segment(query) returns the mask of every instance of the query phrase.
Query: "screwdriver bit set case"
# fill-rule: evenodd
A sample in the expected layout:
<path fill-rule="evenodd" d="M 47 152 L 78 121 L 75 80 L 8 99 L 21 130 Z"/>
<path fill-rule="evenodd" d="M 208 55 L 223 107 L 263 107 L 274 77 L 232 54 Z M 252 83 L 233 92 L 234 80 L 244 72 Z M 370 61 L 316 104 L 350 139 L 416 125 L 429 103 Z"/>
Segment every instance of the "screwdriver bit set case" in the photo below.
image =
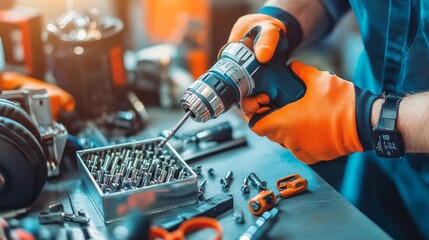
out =
<path fill-rule="evenodd" d="M 128 214 L 132 214 L 138 211 L 147 214 L 161 212 L 171 209 L 192 204 L 197 202 L 197 176 L 170 144 L 167 142 L 161 150 L 156 146 L 163 138 L 155 138 L 135 142 L 79 151 L 76 153 L 80 177 L 92 201 L 103 220 L 108 223 L 123 219 Z"/>

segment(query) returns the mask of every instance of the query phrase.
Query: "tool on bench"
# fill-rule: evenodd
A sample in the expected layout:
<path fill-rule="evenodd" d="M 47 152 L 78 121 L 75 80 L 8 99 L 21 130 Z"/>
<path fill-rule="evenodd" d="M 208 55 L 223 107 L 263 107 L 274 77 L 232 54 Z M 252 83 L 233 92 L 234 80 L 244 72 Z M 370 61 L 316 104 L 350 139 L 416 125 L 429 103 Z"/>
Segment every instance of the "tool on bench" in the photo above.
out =
<path fill-rule="evenodd" d="M 238 104 L 242 98 L 250 95 L 254 96 L 263 93 L 267 94 L 270 98 L 270 105 L 271 109 L 276 109 L 301 98 L 304 94 L 306 89 L 301 79 L 294 74 L 286 64 L 286 53 L 288 52 L 289 44 L 286 38 L 282 38 L 278 46 L 278 53 L 273 60 L 273 64 L 262 65 L 256 59 L 251 47 L 256 36 L 252 33 L 238 42 L 232 42 L 225 46 L 220 54 L 220 58 L 208 72 L 204 74 L 187 89 L 181 100 L 182 107 L 186 111 L 185 115 L 158 146 L 161 148 L 179 129 L 189 117 L 198 122 L 204 122 L 216 118 L 227 111 L 234 105 Z"/>
<path fill-rule="evenodd" d="M 90 220 L 90 219 L 84 216 L 75 215 L 75 213 L 71 214 L 65 213 L 63 204 L 62 203 L 58 203 L 53 205 L 49 206 L 49 212 L 44 212 L 40 213 L 38 217 L 40 225 L 41 224 L 60 223 L 61 225 L 65 221 L 73 222 L 81 224 L 87 224 Z M 72 210 L 74 210 L 73 206 L 71 206 Z"/>
<path fill-rule="evenodd" d="M 214 196 L 196 204 L 192 205 L 171 210 L 161 215 L 155 215 L 152 222 L 154 226 L 158 226 L 167 230 L 170 231 L 177 229 L 180 224 L 186 220 L 193 218 L 202 216 L 209 217 L 215 217 L 233 207 L 233 200 L 232 196 L 225 194 L 219 194 Z"/>
<path fill-rule="evenodd" d="M 228 122 L 224 122 L 195 133 L 191 135 L 183 135 L 182 138 L 184 142 L 184 144 L 192 143 L 196 143 L 197 144 L 201 142 L 210 141 L 221 142 L 226 141 L 232 139 L 232 127 L 230 123 Z"/>
<path fill-rule="evenodd" d="M 289 197 L 295 195 L 304 191 L 307 189 L 308 184 L 307 180 L 303 178 L 297 174 L 293 174 L 289 176 L 287 176 L 277 180 L 276 186 L 279 192 L 276 196 L 272 190 L 263 190 L 249 201 L 248 206 L 252 214 L 256 215 L 260 215 L 264 212 L 273 208 L 277 204 L 277 199 L 281 199 Z"/>
<path fill-rule="evenodd" d="M 78 213 L 76 213 L 75 207 L 74 207 L 72 199 L 70 194 L 68 194 L 68 198 L 70 207 L 73 215 L 81 217 L 86 218 L 86 214 L 82 211 L 78 211 Z M 91 239 L 91 237 L 88 230 L 87 226 L 90 219 L 88 217 L 88 222 L 80 222 L 79 224 L 80 226 L 85 239 Z"/>
<path fill-rule="evenodd" d="M 217 235 L 213 239 L 219 240 L 222 239 L 222 235 L 223 233 L 222 228 L 220 224 L 216 219 L 208 217 L 195 217 L 197 218 L 190 219 L 185 221 L 179 226 L 177 230 L 170 232 L 162 228 L 158 227 L 150 227 L 150 235 L 149 239 L 162 239 L 169 240 L 180 239 L 184 239 L 187 234 L 201 230 L 207 229 L 211 229 L 215 231 Z"/>
<path fill-rule="evenodd" d="M 276 208 L 274 208 L 269 211 L 265 211 L 262 215 L 262 216 L 257 219 L 255 223 L 251 226 L 240 236 L 239 240 L 252 240 L 267 239 L 266 235 L 267 233 L 277 221 L 278 219 L 278 214 L 279 210 Z"/>
<path fill-rule="evenodd" d="M 241 146 L 246 145 L 247 143 L 245 136 L 239 133 L 233 134 L 233 127 L 229 121 L 224 122 L 197 130 L 184 132 L 180 134 L 175 135 L 169 142 L 183 158 L 186 162 L 207 155 Z M 169 134 L 169 130 L 165 130 L 161 132 L 161 136 L 165 137 Z"/>

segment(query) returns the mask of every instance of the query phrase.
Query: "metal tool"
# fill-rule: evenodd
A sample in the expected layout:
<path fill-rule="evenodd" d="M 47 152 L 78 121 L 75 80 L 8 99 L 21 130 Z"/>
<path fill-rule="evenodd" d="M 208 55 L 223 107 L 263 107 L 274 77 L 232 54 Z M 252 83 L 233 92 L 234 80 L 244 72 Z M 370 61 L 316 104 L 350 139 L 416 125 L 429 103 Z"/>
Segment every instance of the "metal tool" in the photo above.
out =
<path fill-rule="evenodd" d="M 276 186 L 279 191 L 277 195 L 271 190 L 263 190 L 250 200 L 248 204 L 248 207 L 252 214 L 256 215 L 260 215 L 264 212 L 271 209 L 277 204 L 277 200 L 286 198 L 300 193 L 306 190 L 308 185 L 307 180 L 303 178 L 297 174 L 292 174 L 292 175 L 281 178 L 276 182 Z"/>
<path fill-rule="evenodd" d="M 253 225 L 248 228 L 240 237 L 239 240 L 252 240 L 267 239 L 266 235 L 268 232 L 277 221 L 278 219 L 278 214 L 279 210 L 276 208 L 274 208 L 269 211 L 264 212 L 261 217 L 258 218 Z"/>
<path fill-rule="evenodd" d="M 232 139 L 232 127 L 230 123 L 228 122 L 225 122 L 218 124 L 190 135 L 186 135 L 182 136 L 184 144 L 193 143 L 197 143 L 209 141 L 222 142 L 227 140 Z"/>
<path fill-rule="evenodd" d="M 54 212 L 52 213 L 40 213 L 38 217 L 40 224 L 45 224 L 58 223 L 62 224 L 65 221 L 73 222 L 83 224 L 81 223 L 87 224 L 90 220 L 89 218 L 72 214 L 68 214 L 64 212 Z"/>
<path fill-rule="evenodd" d="M 265 181 L 261 181 L 258 176 L 254 173 L 253 172 L 249 174 L 248 177 L 253 184 L 255 184 L 260 191 L 268 189 L 267 188 L 267 182 Z"/>
<path fill-rule="evenodd" d="M 286 38 L 282 38 L 277 48 L 278 53 L 269 65 L 262 65 L 256 59 L 251 47 L 252 43 L 246 44 L 244 42 L 252 41 L 257 36 L 254 34 L 245 38 L 240 42 L 234 42 L 230 43 L 224 48 L 220 54 L 220 59 L 204 74 L 191 84 L 181 99 L 182 106 L 186 113 L 184 117 L 165 140 L 167 142 L 189 116 L 195 121 L 204 122 L 216 118 L 227 111 L 233 106 L 239 103 L 241 99 L 247 96 L 265 93 L 271 98 L 270 107 L 274 109 L 295 101 L 301 98 L 304 94 L 306 90 L 305 85 L 299 77 L 294 74 L 286 64 L 286 58 L 288 51 L 289 45 Z"/>
<path fill-rule="evenodd" d="M 76 213 L 76 211 L 74 207 L 72 199 L 70 194 L 68 194 L 68 198 L 70 207 L 73 215 L 78 217 L 82 217 L 82 219 L 84 219 L 86 218 L 86 214 L 82 211 L 78 211 L 78 213 Z M 88 222 L 83 221 L 79 223 L 80 226 L 85 239 L 87 240 L 91 239 L 91 237 L 87 227 L 90 219 L 88 217 Z"/>
<path fill-rule="evenodd" d="M 233 174 L 233 172 L 232 171 L 228 171 L 225 177 L 220 180 L 220 182 L 222 186 L 222 187 L 227 188 L 230 186 L 232 180 Z"/>
<path fill-rule="evenodd" d="M 159 147 L 157 148 L 162 148 L 175 134 L 186 121 L 191 115 L 192 113 L 193 112 L 187 111 L 180 121 L 177 124 L 174 128 L 170 130 L 163 140 L 157 145 Z"/>

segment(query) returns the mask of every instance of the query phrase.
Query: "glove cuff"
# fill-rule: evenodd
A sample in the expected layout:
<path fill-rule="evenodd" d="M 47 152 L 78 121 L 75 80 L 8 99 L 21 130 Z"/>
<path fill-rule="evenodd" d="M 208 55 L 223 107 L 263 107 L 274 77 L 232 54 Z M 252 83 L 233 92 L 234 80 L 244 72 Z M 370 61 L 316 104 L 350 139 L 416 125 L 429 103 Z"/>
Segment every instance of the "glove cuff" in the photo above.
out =
<path fill-rule="evenodd" d="M 286 26 L 287 31 L 286 35 L 290 45 L 290 48 L 291 52 L 301 43 L 302 39 L 302 30 L 300 25 L 296 18 L 289 13 L 279 8 L 275 7 L 265 6 L 258 10 L 258 13 L 266 14 L 279 20 Z"/>
<path fill-rule="evenodd" d="M 364 91 L 358 87 L 354 86 L 355 90 L 356 104 L 356 123 L 358 135 L 360 141 L 364 151 L 373 149 L 372 138 L 371 113 L 372 109 L 372 105 L 375 100 L 381 97 L 380 93 L 377 95 L 367 90 Z"/>

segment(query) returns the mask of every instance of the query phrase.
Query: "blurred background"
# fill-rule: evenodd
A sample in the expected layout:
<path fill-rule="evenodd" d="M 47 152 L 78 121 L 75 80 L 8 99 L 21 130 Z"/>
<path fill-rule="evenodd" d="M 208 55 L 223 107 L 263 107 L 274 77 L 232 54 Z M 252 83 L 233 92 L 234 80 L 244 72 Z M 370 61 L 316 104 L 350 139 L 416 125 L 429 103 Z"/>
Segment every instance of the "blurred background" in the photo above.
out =
<path fill-rule="evenodd" d="M 124 42 L 127 49 L 136 50 L 161 43 L 170 42 L 176 42 L 187 28 L 196 28 L 200 39 L 205 42 L 204 51 L 209 59 L 209 63 L 213 63 L 220 48 L 226 41 L 233 24 L 242 15 L 255 12 L 265 2 L 261 0 L 218 0 L 214 1 L 204 0 L 180 0 L 176 1 L 160 0 L 93 0 L 89 1 L 81 0 L 15 0 L 16 5 L 38 8 L 42 15 L 42 27 L 48 22 L 52 22 L 69 10 L 83 11 L 96 7 L 102 16 L 116 16 L 124 22 L 126 33 L 124 37 Z M 297 56 L 301 59 L 318 67 L 334 69 L 344 77 L 351 79 L 356 59 L 362 48 L 360 36 L 352 13 L 346 15 L 337 27 L 324 42 L 309 49 Z"/>

